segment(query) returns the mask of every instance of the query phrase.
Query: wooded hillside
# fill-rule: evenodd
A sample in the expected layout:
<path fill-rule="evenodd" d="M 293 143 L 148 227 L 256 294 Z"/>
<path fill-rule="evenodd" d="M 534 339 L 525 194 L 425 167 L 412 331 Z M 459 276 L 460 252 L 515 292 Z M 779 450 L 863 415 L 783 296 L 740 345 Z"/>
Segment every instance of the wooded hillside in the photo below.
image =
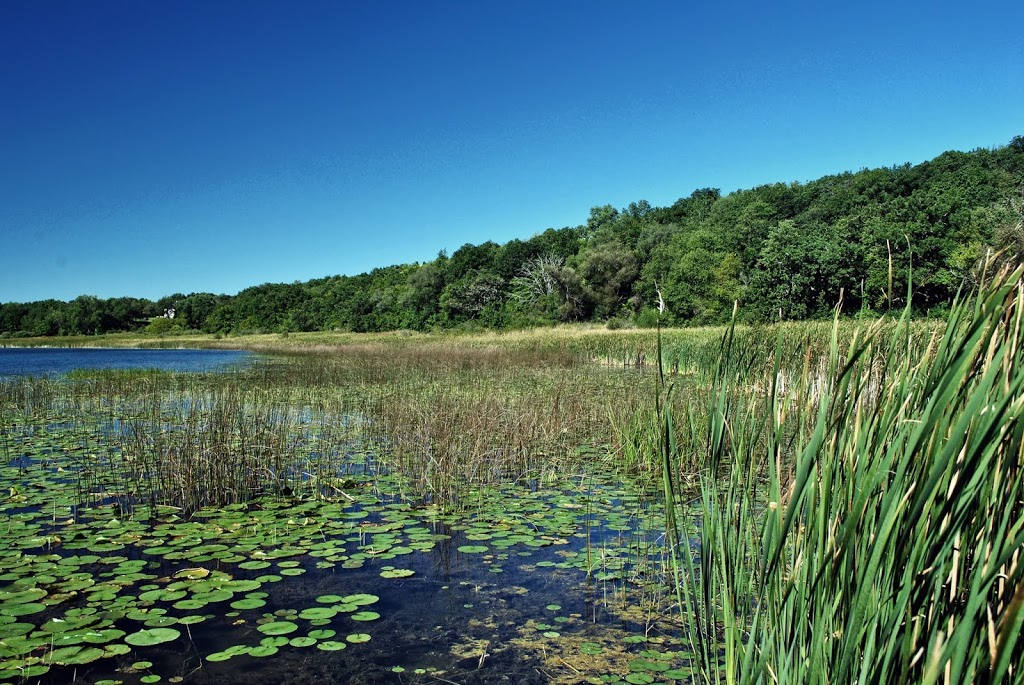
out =
<path fill-rule="evenodd" d="M 1000 251 L 1003 262 L 1024 260 L 1024 135 L 1004 147 L 943 154 L 926 163 L 837 174 L 806 183 L 776 183 L 724 195 L 712 188 L 698 189 L 668 207 L 654 207 L 642 199 L 620 210 L 608 205 L 592 208 L 584 225 L 546 230 L 528 239 L 466 246 L 428 262 L 390 266 L 353 276 L 332 276 L 299 283 L 257 285 L 232 296 L 205 293 L 173 294 L 156 301 L 128 297 L 104 300 L 84 294 L 71 302 L 0 303 L 0 334 L 6 337 L 88 334 L 135 330 L 168 333 L 188 329 L 210 332 L 278 332 L 325 330 L 374 331 L 465 326 L 520 327 L 578 320 L 654 325 L 659 288 L 667 308 L 663 320 L 678 325 L 721 322 L 729 316 L 735 300 L 747 320 L 795 319 L 828 316 L 841 299 L 844 313 L 877 312 L 905 305 L 908 279 L 912 283 L 914 308 L 922 314 L 942 315 L 960 286 L 978 278 L 985 255 Z M 175 318 L 158 318 L 173 307 Z"/>

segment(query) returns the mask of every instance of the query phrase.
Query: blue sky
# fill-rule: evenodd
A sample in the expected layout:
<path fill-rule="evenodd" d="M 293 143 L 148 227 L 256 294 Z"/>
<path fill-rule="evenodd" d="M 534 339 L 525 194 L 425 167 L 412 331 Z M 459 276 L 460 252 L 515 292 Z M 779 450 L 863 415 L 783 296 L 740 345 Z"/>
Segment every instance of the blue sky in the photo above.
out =
<path fill-rule="evenodd" d="M 0 302 L 74 298 L 79 295 L 149 297 L 204 291 L 231 294 L 251 285 L 364 272 L 378 266 L 427 260 L 465 244 L 526 238 L 547 228 L 585 223 L 591 206 L 644 200 L 663 207 L 703 186 L 731 191 L 777 181 L 807 181 L 830 173 L 927 160 L 946 150 L 1001 146 L 1024 131 L 1024 4 L 1016 0 L 858 2 L 613 2 L 609 0 L 429 2 L 110 1 L 6 0 L 0 11 Z"/>

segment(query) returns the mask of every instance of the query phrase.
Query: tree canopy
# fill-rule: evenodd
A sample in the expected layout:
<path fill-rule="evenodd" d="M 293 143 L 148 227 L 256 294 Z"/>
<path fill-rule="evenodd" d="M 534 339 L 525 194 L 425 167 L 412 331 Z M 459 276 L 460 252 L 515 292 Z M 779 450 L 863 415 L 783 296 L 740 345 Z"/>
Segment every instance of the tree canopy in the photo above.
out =
<path fill-rule="evenodd" d="M 736 301 L 747 319 L 768 320 L 824 317 L 840 305 L 844 313 L 877 312 L 904 306 L 909 282 L 915 312 L 942 315 L 961 286 L 980 279 L 993 264 L 1017 264 L 1024 258 L 1024 135 L 1003 147 L 946 153 L 921 164 L 840 173 L 805 183 L 775 183 L 722 195 L 718 189 L 700 188 L 668 207 L 655 207 L 640 199 L 619 210 L 609 204 L 591 208 L 584 224 L 543 231 L 527 239 L 466 245 L 428 262 L 384 267 L 353 276 L 331 276 L 304 282 L 256 285 L 231 296 L 208 293 L 173 294 L 156 301 L 127 297 L 105 299 L 84 294 L 67 303 L 55 300 L 0 304 L 0 336 L 92 335 L 116 331 L 171 332 L 190 329 L 214 333 L 344 330 L 357 332 L 458 327 L 520 327 L 572 321 L 631 320 L 650 323 L 660 294 L 666 305 L 662 320 L 675 325 L 718 323 L 728 318 Z"/>

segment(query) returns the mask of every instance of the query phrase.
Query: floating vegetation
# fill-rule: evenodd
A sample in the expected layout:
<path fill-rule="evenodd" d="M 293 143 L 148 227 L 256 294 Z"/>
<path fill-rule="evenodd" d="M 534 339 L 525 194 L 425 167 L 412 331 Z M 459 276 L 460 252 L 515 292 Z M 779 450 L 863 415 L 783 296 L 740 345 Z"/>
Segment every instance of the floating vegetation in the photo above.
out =
<path fill-rule="evenodd" d="M 474 506 L 458 511 L 406 498 L 407 480 L 370 464 L 366 451 L 352 453 L 361 470 L 346 467 L 345 491 L 309 489 L 304 496 L 258 493 L 246 501 L 189 510 L 159 503 L 137 479 L 124 435 L 108 411 L 90 413 L 89 425 L 79 416 L 21 417 L 4 432 L 4 449 L 19 456 L 0 471 L 8 494 L 0 505 L 0 522 L 6 530 L 0 564 L 0 682 L 17 682 L 27 676 L 61 683 L 65 669 L 89 665 L 92 676 L 77 675 L 79 682 L 139 682 L 152 675 L 198 682 L 222 669 L 288 658 L 289 650 L 329 652 L 360 648 L 384 630 L 384 645 L 406 630 L 399 618 L 415 600 L 428 620 L 428 605 L 449 594 L 459 611 L 443 618 L 452 641 L 469 630 L 508 632 L 508 642 L 543 607 L 526 598 L 552 596 L 612 568 L 621 573 L 600 580 L 604 599 L 586 598 L 594 618 L 622 603 L 627 574 L 639 583 L 658 575 L 659 505 L 614 478 L 582 471 L 560 482 L 548 476 L 523 482 L 475 486 L 470 494 Z M 465 667 L 450 653 L 416 644 L 402 666 L 411 672 L 454 673 Z M 510 573 L 534 590 L 509 583 L 513 590 L 478 579 L 494 570 Z M 475 619 L 511 611 L 503 626 Z M 454 597 L 476 600 L 467 623 L 463 603 Z M 198 671 L 185 665 L 194 659 L 204 666 Z M 174 666 L 179 653 L 194 655 Z"/>

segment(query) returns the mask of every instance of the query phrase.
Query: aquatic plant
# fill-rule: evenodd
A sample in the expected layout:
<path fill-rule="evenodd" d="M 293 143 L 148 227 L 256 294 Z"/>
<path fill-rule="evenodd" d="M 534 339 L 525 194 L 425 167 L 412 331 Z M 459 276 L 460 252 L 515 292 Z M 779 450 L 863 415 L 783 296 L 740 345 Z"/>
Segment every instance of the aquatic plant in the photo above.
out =
<path fill-rule="evenodd" d="M 1024 333 L 1024 287 L 1018 270 L 955 305 L 943 330 L 930 337 L 919 354 L 907 313 L 895 325 L 863 327 L 842 347 L 836 323 L 825 369 L 809 363 L 783 387 L 778 353 L 771 383 L 763 395 L 748 392 L 744 367 L 736 365 L 735 339 L 726 338 L 706 436 L 709 466 L 702 483 L 700 526 L 685 529 L 700 546 L 679 545 L 684 616 L 703 682 L 1020 682 L 1024 642 L 1020 639 L 1024 610 L 1024 570 L 1020 562 L 1024 538 L 1024 421 L 1024 368 L 1020 358 Z"/>

